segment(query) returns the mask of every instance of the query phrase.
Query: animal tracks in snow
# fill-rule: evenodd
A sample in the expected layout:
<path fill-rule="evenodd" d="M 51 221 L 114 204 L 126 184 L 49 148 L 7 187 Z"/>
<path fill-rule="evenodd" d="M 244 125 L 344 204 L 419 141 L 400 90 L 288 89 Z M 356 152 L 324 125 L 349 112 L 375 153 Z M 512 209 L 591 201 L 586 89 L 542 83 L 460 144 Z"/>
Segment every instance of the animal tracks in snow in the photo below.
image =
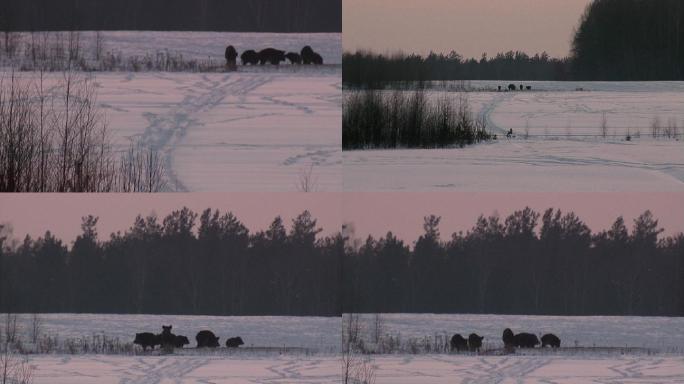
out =
<path fill-rule="evenodd" d="M 248 72 L 199 74 L 179 73 L 154 73 L 128 74 L 106 73 L 95 75 L 99 86 L 99 103 L 106 111 L 111 133 L 121 151 L 133 141 L 139 141 L 163 154 L 169 191 L 294 191 L 301 170 L 312 166 L 317 183 L 315 191 L 341 191 L 341 107 L 340 70 L 315 73 Z"/>

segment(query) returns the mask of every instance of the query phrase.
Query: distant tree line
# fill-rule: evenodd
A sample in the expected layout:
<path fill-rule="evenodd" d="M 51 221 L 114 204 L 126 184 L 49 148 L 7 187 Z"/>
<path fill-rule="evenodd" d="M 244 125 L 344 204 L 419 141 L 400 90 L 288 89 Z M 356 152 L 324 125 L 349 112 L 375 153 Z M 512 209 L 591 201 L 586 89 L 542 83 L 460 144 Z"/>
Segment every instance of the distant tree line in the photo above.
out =
<path fill-rule="evenodd" d="M 343 248 L 341 235 L 317 238 L 321 230 L 307 210 L 293 220 L 288 230 L 280 217 L 275 218 L 267 231 L 251 232 L 235 215 L 207 209 L 199 215 L 186 207 L 173 212 L 160 221 L 155 216 L 137 217 L 132 227 L 123 233 L 113 233 L 107 241 L 99 240 L 96 226 L 99 218 L 91 216 L 83 217 L 82 231 L 70 248 L 49 232 L 37 239 L 27 237 L 16 249 L 0 246 L 0 312 L 153 313 L 232 315 L 334 315 L 340 313 L 340 265 Z"/>
<path fill-rule="evenodd" d="M 465 233 L 455 233 L 445 240 L 439 232 L 440 216 L 425 217 L 424 233 L 411 247 L 390 232 L 378 239 L 370 237 L 362 244 L 347 243 L 343 277 L 343 303 L 345 311 L 359 313 L 394 312 L 409 313 L 481 313 L 569 315 L 649 315 L 684 316 L 684 234 L 659 239 L 662 229 L 649 211 L 636 218 L 630 233 L 622 217 L 616 220 L 610 229 L 595 233 L 573 213 L 564 214 L 559 210 L 548 209 L 542 214 L 527 207 L 503 219 L 495 215 L 479 218 L 474 227 Z"/>
<path fill-rule="evenodd" d="M 368 52 L 344 53 L 343 58 L 343 81 L 346 86 L 359 87 L 381 87 L 390 82 L 452 80 L 595 80 L 614 81 L 637 80 L 684 80 L 684 3 L 680 0 L 595 0 L 587 6 L 573 38 L 571 55 L 565 58 L 552 58 L 546 53 L 531 55 L 518 51 L 500 53 L 489 59 L 485 54 L 479 59 L 466 59 L 453 50 L 450 54 L 431 53 L 426 56 L 411 54 L 382 55 Z"/>
<path fill-rule="evenodd" d="M 343 54 L 343 81 L 346 86 L 380 87 L 389 82 L 412 82 L 462 80 L 570 80 L 570 60 L 551 58 L 546 52 L 532 56 L 520 51 L 501 53 L 492 58 L 483 55 L 481 59 L 465 59 L 454 51 L 448 54 L 431 52 L 427 57 L 415 54 L 406 55 L 399 53 L 392 55 L 385 55 L 359 51 L 361 52 Z"/>
<path fill-rule="evenodd" d="M 103 0 L 3 0 L 0 6 L 0 31 L 11 31 L 107 30 L 212 31 L 258 32 L 341 32 L 341 0 L 145 0 L 121 0 L 117 1 Z"/>

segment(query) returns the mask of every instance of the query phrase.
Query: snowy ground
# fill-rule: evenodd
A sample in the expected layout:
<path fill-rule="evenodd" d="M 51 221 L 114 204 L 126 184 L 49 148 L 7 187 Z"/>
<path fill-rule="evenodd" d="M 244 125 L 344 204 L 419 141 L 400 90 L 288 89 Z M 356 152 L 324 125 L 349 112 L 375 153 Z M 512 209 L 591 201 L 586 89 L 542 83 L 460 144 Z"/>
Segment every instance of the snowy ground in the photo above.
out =
<path fill-rule="evenodd" d="M 334 353 L 339 350 L 340 317 L 311 317 L 265 316 L 249 317 L 157 315 L 72 314 L 40 314 L 42 334 L 49 336 L 55 336 L 60 340 L 105 334 L 109 338 L 117 338 L 123 343 L 132 343 L 137 332 L 161 333 L 161 325 L 172 325 L 174 334 L 187 336 L 191 342 L 190 347 L 195 347 L 195 336 L 198 331 L 206 329 L 211 330 L 220 338 L 219 342 L 223 345 L 227 337 L 241 336 L 245 343 L 244 347 L 297 348 L 305 349 L 313 353 Z M 31 328 L 31 314 L 19 315 L 20 332 L 23 336 L 24 340 L 28 340 L 28 333 Z"/>
<path fill-rule="evenodd" d="M 655 352 L 684 354 L 684 321 L 683 317 L 626 317 L 604 316 L 540 316 L 518 315 L 416 314 L 381 314 L 383 333 L 400 336 L 404 340 L 411 338 L 433 338 L 445 334 L 449 337 L 456 332 L 466 336 L 473 332 L 485 337 L 482 344 L 487 348 L 503 348 L 502 333 L 505 328 L 511 328 L 515 333 L 526 332 L 537 334 L 554 333 L 561 339 L 561 347 L 584 347 L 588 348 L 601 347 L 648 349 Z M 360 322 L 367 338 L 375 320 L 375 315 L 360 315 Z"/>
<path fill-rule="evenodd" d="M 300 52 L 305 45 L 309 45 L 322 56 L 325 64 L 341 64 L 341 33 L 294 33 L 290 34 L 276 33 L 197 32 L 187 31 L 172 32 L 150 31 L 104 31 L 100 34 L 102 41 L 102 53 L 120 54 L 124 57 L 154 55 L 158 52 L 168 52 L 175 55 L 180 54 L 187 60 L 191 59 L 224 63 L 224 51 L 228 45 L 233 45 L 240 54 L 248 49 L 259 50 L 270 47 L 288 51 Z M 96 33 L 92 31 L 79 32 L 80 47 L 86 60 L 91 60 L 95 57 Z M 48 32 L 47 36 L 39 31 L 34 36 L 40 43 L 45 37 L 50 44 L 58 42 L 65 44 L 68 38 L 68 32 Z M 31 33 L 22 33 L 19 56 L 23 56 L 24 47 L 31 42 Z"/>
<path fill-rule="evenodd" d="M 311 191 L 340 191 L 342 187 L 341 146 L 341 70 L 333 67 L 303 68 L 299 70 L 279 70 L 270 67 L 248 72 L 210 73 L 182 73 L 148 72 L 141 73 L 99 72 L 92 74 L 98 93 L 98 103 L 105 115 L 109 132 L 117 150 L 125 151 L 132 143 L 140 142 L 161 152 L 164 158 L 169 190 L 181 192 L 254 191 L 264 192 L 301 190 L 297 184 L 302 174 L 311 173 Z M 54 84 L 62 74 L 47 74 L 46 84 Z M 24 72 L 14 75 L 34 79 L 38 74 Z"/>
<path fill-rule="evenodd" d="M 486 337 L 485 345 L 499 343 L 501 328 L 509 326 L 517 331 L 557 333 L 569 347 L 556 351 L 549 350 L 517 351 L 514 355 L 434 354 L 413 355 L 409 354 L 370 355 L 370 363 L 375 369 L 375 383 L 501 383 L 544 384 L 587 383 L 605 384 L 662 383 L 667 384 L 684 382 L 684 336 L 680 331 L 684 325 L 684 318 L 610 317 L 566 317 L 532 316 L 396 314 L 382 314 L 383 330 L 391 334 L 401 333 L 402 338 L 430 336 L 433 332 L 477 332 Z M 247 348 L 235 350 L 198 351 L 193 349 L 176 350 L 173 355 L 161 355 L 157 352 L 144 355 L 69 355 L 65 354 L 29 355 L 30 363 L 34 368 L 34 383 L 182 383 L 338 383 L 342 381 L 341 357 L 333 350 L 311 353 L 269 351 L 259 352 Z M 272 345 L 305 346 L 338 345 L 340 318 L 276 317 L 217 317 L 130 315 L 87 315 L 53 314 L 41 316 L 46 331 L 68 336 L 106 331 L 109 335 L 127 337 L 134 330 L 155 330 L 162 324 L 170 323 L 180 333 L 204 327 L 216 330 L 219 335 L 241 334 L 249 345 L 261 346 Z M 626 352 L 619 348 L 600 350 L 593 346 L 636 347 L 649 349 Z M 374 315 L 361 315 L 363 333 L 373 319 Z M 574 341 L 587 349 L 577 350 Z"/>
<path fill-rule="evenodd" d="M 429 355 L 425 356 L 389 356 L 377 358 L 374 363 L 378 366 L 376 373 L 376 383 L 402 383 L 447 384 L 458 383 L 545 384 L 594 383 L 598 384 L 639 383 L 680 383 L 684 381 L 684 357 L 678 357 L 631 356 L 601 357 L 523 356 L 474 356 Z"/>
<path fill-rule="evenodd" d="M 92 356 L 31 356 L 31 364 L 35 367 L 33 384 L 54 384 L 109 383 L 134 384 L 171 383 L 182 384 L 197 383 L 234 384 L 273 383 L 340 383 L 340 363 L 335 356 L 312 357 L 286 355 L 282 356 L 256 357 L 178 356 Z"/>
<path fill-rule="evenodd" d="M 130 140 L 140 140 L 164 153 L 173 191 L 296 191 L 299 175 L 313 166 L 314 189 L 318 191 L 341 191 L 341 82 L 339 70 L 324 70 L 318 73 L 236 73 L 214 74 L 152 73 L 132 74 L 106 73 L 94 75 L 99 87 L 99 104 L 105 108 L 111 131 L 118 142 L 127 145 Z"/>
<path fill-rule="evenodd" d="M 405 383 L 446 384 L 458 383 L 547 384 L 594 383 L 598 384 L 639 383 L 680 383 L 684 381 L 684 357 L 626 356 L 587 358 L 548 356 L 477 356 L 426 355 L 422 356 L 384 356 L 374 358 L 376 384 Z M 31 364 L 37 369 L 34 373 L 34 384 L 123 383 L 177 383 L 182 384 L 197 383 L 341 383 L 341 364 L 337 357 L 312 357 L 280 356 L 265 358 L 239 358 L 208 356 L 142 356 L 132 357 L 110 356 L 32 356 Z"/>
<path fill-rule="evenodd" d="M 415 150 L 379 150 L 347 151 L 343 154 L 344 172 L 344 189 L 355 191 L 396 190 L 511 191 L 684 191 L 684 133 L 683 82 L 627 83 L 581 83 L 533 82 L 533 91 L 511 92 L 472 91 L 467 93 L 473 112 L 485 118 L 490 131 L 500 136 L 497 141 L 461 149 Z M 650 137 L 653 123 L 657 118 L 662 129 L 673 123 L 678 127 L 679 140 Z M 496 89 L 496 85 L 507 82 L 469 82 L 464 85 L 471 89 Z M 601 130 L 604 114 L 608 137 L 602 137 Z M 515 137 L 507 140 L 504 133 L 513 128 Z M 438 97 L 444 94 L 441 90 L 432 90 L 431 97 Z M 446 88 L 465 84 L 441 84 Z M 632 141 L 624 140 L 629 133 Z"/>

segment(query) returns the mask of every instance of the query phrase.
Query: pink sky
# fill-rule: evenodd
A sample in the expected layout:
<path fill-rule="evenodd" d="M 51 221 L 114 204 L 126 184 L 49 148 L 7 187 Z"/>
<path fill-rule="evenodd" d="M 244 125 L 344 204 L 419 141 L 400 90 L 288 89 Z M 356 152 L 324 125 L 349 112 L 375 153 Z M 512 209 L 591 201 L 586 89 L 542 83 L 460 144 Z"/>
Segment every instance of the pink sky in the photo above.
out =
<path fill-rule="evenodd" d="M 684 193 L 526 193 L 374 192 L 362 193 L 347 192 L 343 193 L 212 193 L 136 195 L 120 194 L 0 194 L 0 223 L 12 223 L 15 238 L 23 238 L 27 233 L 34 237 L 40 236 L 48 229 L 67 242 L 71 242 L 80 232 L 81 217 L 88 214 L 99 216 L 98 228 L 101 239 L 106 239 L 111 232 L 128 230 L 138 212 L 144 215 L 154 212 L 161 217 L 185 205 L 200 213 L 206 207 L 217 208 L 224 212 L 231 210 L 252 231 L 265 229 L 276 215 L 281 215 L 287 223 L 305 209 L 310 210 L 327 235 L 338 231 L 343 222 L 353 222 L 357 236 L 363 238 L 372 233 L 377 238 L 390 230 L 403 239 L 412 242 L 422 233 L 423 217 L 430 214 L 442 215 L 441 233 L 446 238 L 456 231 L 466 231 L 471 228 L 480 214 L 488 215 L 497 211 L 503 218 L 515 210 L 530 206 L 539 212 L 551 207 L 574 211 L 595 231 L 607 228 L 617 216 L 623 215 L 630 227 L 633 219 L 647 209 L 651 210 L 669 234 L 684 232 Z"/>
<path fill-rule="evenodd" d="M 443 239 L 448 239 L 452 233 L 471 229 L 480 214 L 489 215 L 497 211 L 503 219 L 514 211 L 529 206 L 542 214 L 547 207 L 560 208 L 563 212 L 574 211 L 595 232 L 609 227 L 618 216 L 622 215 L 631 231 L 632 220 L 649 208 L 668 234 L 684 232 L 684 193 L 489 193 L 417 192 L 369 193 L 346 193 L 343 209 L 345 222 L 353 223 L 357 237 L 364 238 L 370 233 L 375 237 L 384 236 L 389 228 L 397 236 L 412 243 L 422 232 L 423 217 L 432 214 L 442 216 L 440 229 Z"/>
<path fill-rule="evenodd" d="M 426 53 L 432 50 L 445 53 L 455 50 L 466 57 L 479 58 L 484 51 L 491 56 L 500 51 L 521 50 L 531 53 L 546 51 L 553 56 L 560 57 L 568 55 L 573 32 L 589 0 L 343 0 L 343 46 L 344 50 L 370 49 L 381 53 L 398 51 Z"/>
<path fill-rule="evenodd" d="M 266 228 L 278 214 L 283 218 L 288 228 L 293 218 L 308 209 L 317 220 L 326 235 L 340 230 L 340 202 L 338 193 L 320 193 L 312 194 L 284 193 L 196 193 L 186 194 L 176 193 L 152 194 L 0 194 L 0 223 L 11 223 L 14 237 L 22 239 L 27 233 L 34 237 L 43 235 L 47 229 L 70 244 L 80 232 L 81 217 L 90 214 L 100 217 L 98 224 L 98 233 L 101 240 L 108 239 L 110 233 L 129 229 L 138 214 L 146 215 L 152 213 L 162 218 L 172 211 L 186 206 L 199 213 L 207 208 L 219 209 L 223 212 L 231 211 L 253 232 Z"/>

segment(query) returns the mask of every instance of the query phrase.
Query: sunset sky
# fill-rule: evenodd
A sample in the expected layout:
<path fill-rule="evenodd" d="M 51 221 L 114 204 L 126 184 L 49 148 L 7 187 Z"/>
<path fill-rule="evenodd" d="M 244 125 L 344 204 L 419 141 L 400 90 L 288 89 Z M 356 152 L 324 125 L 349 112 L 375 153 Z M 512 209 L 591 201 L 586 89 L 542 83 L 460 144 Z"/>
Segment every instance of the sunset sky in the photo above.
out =
<path fill-rule="evenodd" d="M 34 237 L 41 236 L 48 230 L 70 244 L 81 232 L 80 226 L 81 217 L 91 214 L 99 217 L 98 228 L 99 239 L 104 240 L 109 239 L 109 234 L 118 231 L 124 231 L 130 228 L 138 214 L 145 216 L 154 213 L 159 217 L 159 223 L 168 213 L 186 206 L 199 214 L 206 208 L 219 209 L 224 213 L 231 211 L 253 232 L 267 228 L 276 216 L 280 214 L 289 230 L 292 219 L 305 210 L 309 210 L 318 221 L 318 225 L 328 234 L 339 231 L 340 225 L 340 202 L 338 193 L 318 193 L 314 194 L 292 193 L 158 193 L 154 194 L 0 194 L 0 223 L 11 223 L 14 238 L 22 239 L 27 233 Z"/>
<path fill-rule="evenodd" d="M 154 212 L 161 218 L 173 210 L 187 206 L 198 212 L 208 207 L 233 212 L 252 232 L 267 228 L 276 215 L 281 215 L 289 227 L 292 219 L 306 209 L 311 211 L 326 235 L 338 231 L 343 222 L 353 223 L 358 237 L 363 238 L 370 234 L 376 237 L 383 235 L 389 230 L 411 243 L 422 233 L 423 217 L 430 214 L 442 215 L 441 232 L 447 240 L 451 233 L 470 229 L 480 214 L 489 215 L 497 211 L 502 218 L 516 210 L 529 206 L 540 212 L 549 207 L 560 208 L 564 211 L 574 211 L 595 231 L 608 228 L 618 215 L 623 215 L 630 229 L 634 218 L 647 209 L 651 210 L 669 234 L 684 232 L 684 193 L 497 193 L 385 192 L 347 193 L 215 193 L 138 195 L 118 194 L 53 194 L 47 195 L 25 194 L 0 194 L 0 223 L 12 223 L 14 239 L 22 239 L 27 233 L 34 237 L 41 236 L 48 229 L 70 244 L 80 232 L 81 217 L 90 214 L 99 216 L 98 231 L 102 240 L 107 239 L 111 232 L 128 230 L 137 214 L 147 215 Z"/>
<path fill-rule="evenodd" d="M 463 56 L 479 58 L 485 51 L 490 57 L 500 51 L 520 50 L 532 53 L 545 51 L 556 58 L 568 55 L 573 32 L 589 0 L 374 0 L 343 0 L 343 47 L 345 51 L 354 51 L 358 49 L 369 49 L 381 53 L 396 51 L 426 53 L 432 50 L 447 53 L 454 49 Z"/>

